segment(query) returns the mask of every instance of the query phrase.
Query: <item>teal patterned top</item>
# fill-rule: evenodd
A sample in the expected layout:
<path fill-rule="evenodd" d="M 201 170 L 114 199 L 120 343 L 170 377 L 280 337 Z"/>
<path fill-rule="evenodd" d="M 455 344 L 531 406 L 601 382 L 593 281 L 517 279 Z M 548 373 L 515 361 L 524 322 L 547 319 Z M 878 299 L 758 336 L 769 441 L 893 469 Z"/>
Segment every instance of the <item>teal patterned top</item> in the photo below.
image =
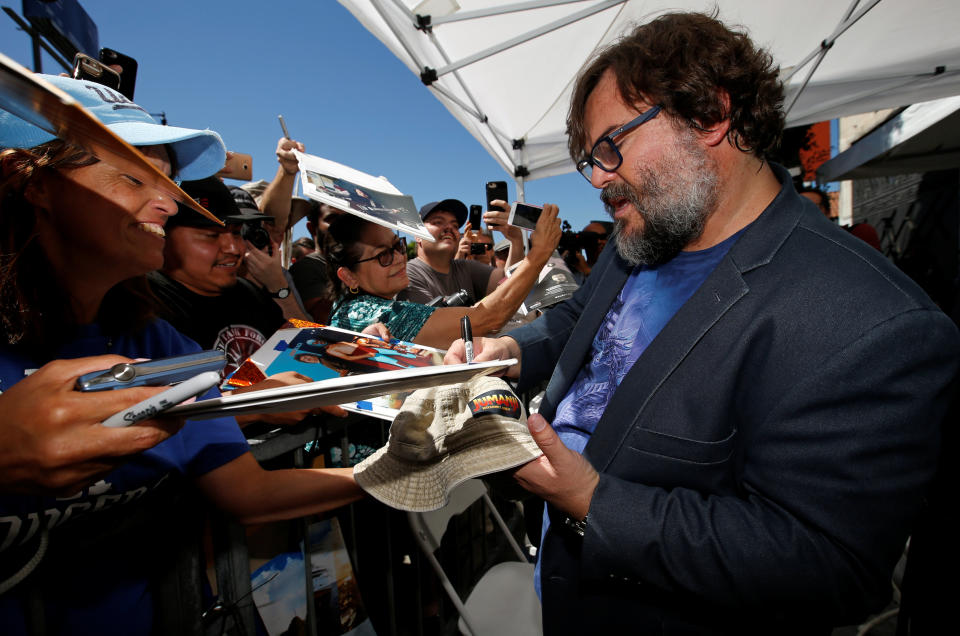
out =
<path fill-rule="evenodd" d="M 363 293 L 357 295 L 348 294 L 340 297 L 333 308 L 330 318 L 330 326 L 357 331 L 379 321 L 385 324 L 393 338 L 412 342 L 436 308 L 417 303 L 387 299 Z"/>

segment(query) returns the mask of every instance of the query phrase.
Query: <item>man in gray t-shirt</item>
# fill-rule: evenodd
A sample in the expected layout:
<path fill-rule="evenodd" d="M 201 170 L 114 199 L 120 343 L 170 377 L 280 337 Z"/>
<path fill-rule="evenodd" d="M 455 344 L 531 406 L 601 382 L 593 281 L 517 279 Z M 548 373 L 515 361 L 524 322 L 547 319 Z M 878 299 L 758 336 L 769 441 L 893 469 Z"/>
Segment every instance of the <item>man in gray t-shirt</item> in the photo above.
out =
<path fill-rule="evenodd" d="M 407 272 L 410 283 L 407 289 L 398 294 L 400 299 L 424 304 L 441 295 L 446 297 L 462 289 L 467 291 L 469 297 L 467 304 L 472 305 L 487 294 L 492 276 L 497 270 L 491 266 L 475 261 L 463 259 L 455 259 L 450 262 L 448 274 L 433 269 L 420 257 L 407 262 Z"/>
<path fill-rule="evenodd" d="M 466 222 L 468 213 L 465 205 L 456 199 L 447 199 L 442 201 L 430 203 L 421 208 L 420 213 L 426 227 L 437 241 L 433 242 L 418 239 L 418 257 L 407 262 L 407 272 L 410 283 L 407 289 L 398 293 L 398 299 L 421 303 L 427 303 L 438 296 L 448 296 L 464 288 L 468 295 L 467 305 L 473 305 L 492 291 L 504 277 L 503 268 L 495 268 L 476 261 L 455 258 L 460 248 L 461 239 L 460 228 Z M 512 241 L 508 265 L 523 258 L 523 235 L 520 229 L 506 225 L 507 212 L 494 211 L 486 213 L 485 218 L 490 226 L 500 231 Z"/>

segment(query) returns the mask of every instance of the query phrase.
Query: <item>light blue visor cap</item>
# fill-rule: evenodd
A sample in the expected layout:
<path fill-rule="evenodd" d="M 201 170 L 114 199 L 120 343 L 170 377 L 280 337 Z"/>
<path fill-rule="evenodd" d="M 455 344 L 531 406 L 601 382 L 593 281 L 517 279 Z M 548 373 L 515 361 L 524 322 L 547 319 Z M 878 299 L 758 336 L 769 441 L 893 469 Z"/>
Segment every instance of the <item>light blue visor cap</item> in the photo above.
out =
<path fill-rule="evenodd" d="M 226 160 L 226 148 L 219 134 L 210 130 L 198 130 L 158 124 L 148 112 L 116 91 L 96 83 L 53 75 L 39 75 L 45 80 L 63 90 L 119 137 L 133 146 L 167 145 L 173 150 L 178 170 L 177 177 L 183 180 L 198 180 L 215 174 L 223 168 Z M 53 134 L 7 111 L 0 110 L 0 148 L 30 148 L 55 139 Z"/>

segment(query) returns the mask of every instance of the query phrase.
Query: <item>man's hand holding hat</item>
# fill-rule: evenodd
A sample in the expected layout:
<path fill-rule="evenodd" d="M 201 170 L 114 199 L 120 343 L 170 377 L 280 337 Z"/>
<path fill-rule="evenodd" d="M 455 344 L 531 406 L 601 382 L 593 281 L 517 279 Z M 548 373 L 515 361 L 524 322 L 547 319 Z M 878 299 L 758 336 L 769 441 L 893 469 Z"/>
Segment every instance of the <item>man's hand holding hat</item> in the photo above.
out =
<path fill-rule="evenodd" d="M 533 414 L 526 421 L 530 432 L 543 455 L 522 466 L 514 473 L 514 477 L 524 489 L 540 497 L 568 515 L 571 519 L 582 520 L 587 516 L 593 493 L 599 481 L 599 475 L 583 455 L 567 448 L 549 423 L 540 414 Z"/>

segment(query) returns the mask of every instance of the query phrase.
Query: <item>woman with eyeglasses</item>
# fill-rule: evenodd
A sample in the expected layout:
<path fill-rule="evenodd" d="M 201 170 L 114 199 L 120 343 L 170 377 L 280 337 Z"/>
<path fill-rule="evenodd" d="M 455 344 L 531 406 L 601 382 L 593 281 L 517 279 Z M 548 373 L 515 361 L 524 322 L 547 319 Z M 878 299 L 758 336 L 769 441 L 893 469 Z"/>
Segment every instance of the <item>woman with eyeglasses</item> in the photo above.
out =
<path fill-rule="evenodd" d="M 517 310 L 537 280 L 539 273 L 555 250 L 561 234 L 557 205 L 546 204 L 531 238 L 532 247 L 509 278 L 505 279 L 494 291 L 471 307 L 434 307 L 395 299 L 396 294 L 408 286 L 405 240 L 393 234 L 390 229 L 349 214 L 337 216 L 331 223 L 325 240 L 331 279 L 338 297 L 329 318 L 332 326 L 359 331 L 376 323 L 382 323 L 393 338 L 445 349 L 460 336 L 460 320 L 465 315 L 470 317 L 474 336 L 489 334 L 501 328 Z"/>

